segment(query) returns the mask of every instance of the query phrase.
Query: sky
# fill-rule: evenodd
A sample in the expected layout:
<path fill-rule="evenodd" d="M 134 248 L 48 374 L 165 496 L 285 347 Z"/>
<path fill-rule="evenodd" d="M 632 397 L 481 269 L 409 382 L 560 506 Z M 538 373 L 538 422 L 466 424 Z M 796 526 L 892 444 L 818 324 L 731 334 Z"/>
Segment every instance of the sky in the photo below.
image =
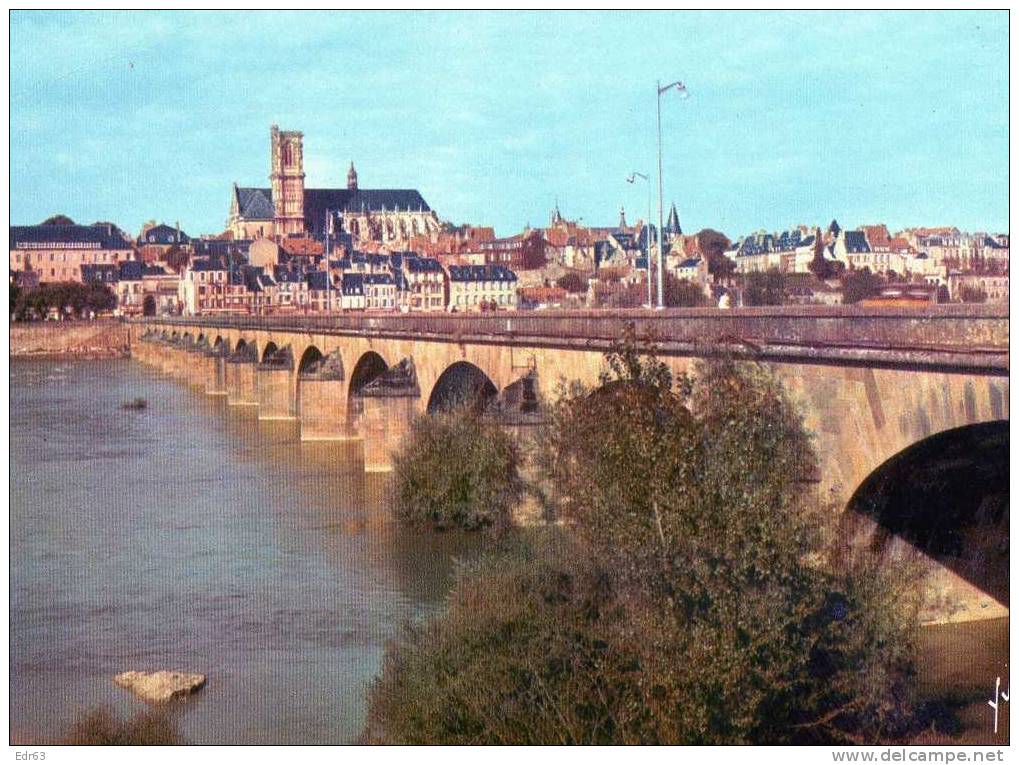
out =
<path fill-rule="evenodd" d="M 689 98 L 666 92 L 661 99 L 665 208 L 674 200 L 687 233 L 710 226 L 730 236 L 807 225 L 887 223 L 891 227 L 952 224 L 962 229 L 1004 232 L 1008 227 L 1008 12 L 658 12 L 431 12 L 81 12 L 13 11 L 10 17 L 11 223 L 28 225 L 60 212 L 83 224 L 107 219 L 136 234 L 146 220 L 177 222 L 192 236 L 223 231 L 233 184 L 268 187 L 270 124 L 304 132 L 306 188 L 344 187 L 350 161 L 356 164 L 361 188 L 417 188 L 444 221 L 494 226 L 499 236 L 546 224 L 556 201 L 565 217 L 590 225 L 615 225 L 624 206 L 628 221 L 648 217 L 648 185 L 625 182 L 632 170 L 652 176 L 657 215 L 656 81 L 684 81 Z"/>

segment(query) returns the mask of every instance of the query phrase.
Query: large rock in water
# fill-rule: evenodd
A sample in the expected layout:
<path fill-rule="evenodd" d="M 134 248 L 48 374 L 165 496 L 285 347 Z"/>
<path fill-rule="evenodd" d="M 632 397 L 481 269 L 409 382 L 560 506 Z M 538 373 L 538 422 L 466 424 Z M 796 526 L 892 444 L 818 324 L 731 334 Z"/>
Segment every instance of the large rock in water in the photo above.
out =
<path fill-rule="evenodd" d="M 114 682 L 119 686 L 129 690 L 149 702 L 161 703 L 188 696 L 203 687 L 206 682 L 206 676 L 202 674 L 165 671 L 151 672 L 129 671 L 114 676 Z"/>

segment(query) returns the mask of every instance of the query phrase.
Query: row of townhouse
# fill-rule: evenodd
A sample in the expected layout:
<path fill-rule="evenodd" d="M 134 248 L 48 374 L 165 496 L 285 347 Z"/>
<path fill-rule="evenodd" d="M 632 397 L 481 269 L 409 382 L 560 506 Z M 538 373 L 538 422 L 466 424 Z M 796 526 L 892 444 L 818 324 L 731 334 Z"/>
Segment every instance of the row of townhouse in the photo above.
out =
<path fill-rule="evenodd" d="M 317 263 L 300 265 L 295 262 L 263 265 L 234 264 L 218 258 L 194 258 L 179 280 L 179 304 L 184 315 L 219 313 L 315 313 L 345 311 L 392 311 L 417 312 L 504 310 L 517 308 L 516 275 L 509 269 L 498 265 L 444 267 L 436 260 L 402 252 L 383 255 L 357 253 L 331 260 L 327 270 L 324 258 Z"/>
<path fill-rule="evenodd" d="M 907 230 L 893 237 L 884 225 L 866 226 L 856 230 L 842 229 L 834 220 L 823 234 L 818 228 L 811 232 L 805 225 L 779 233 L 758 232 L 738 239 L 725 254 L 735 262 L 739 273 L 777 269 L 786 273 L 807 273 L 820 245 L 822 257 L 850 269 L 861 270 L 865 268 L 877 273 L 893 272 L 900 275 L 918 275 L 928 279 L 932 277 L 946 277 L 950 269 L 967 271 L 991 264 L 999 264 L 995 270 L 1006 270 L 1008 259 L 1008 236 L 966 235 L 938 230 L 934 233 L 921 229 Z"/>

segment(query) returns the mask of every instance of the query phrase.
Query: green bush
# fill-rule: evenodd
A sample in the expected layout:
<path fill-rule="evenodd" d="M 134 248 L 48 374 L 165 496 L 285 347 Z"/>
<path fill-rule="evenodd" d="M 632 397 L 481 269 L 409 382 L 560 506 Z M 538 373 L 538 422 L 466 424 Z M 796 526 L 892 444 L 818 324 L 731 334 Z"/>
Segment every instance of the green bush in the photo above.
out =
<path fill-rule="evenodd" d="M 534 550 L 525 545 L 490 555 L 460 571 L 443 618 L 410 625 L 388 646 L 382 676 L 371 689 L 366 741 L 374 743 L 429 744 L 607 744 L 623 740 L 643 742 L 638 652 L 610 644 L 613 624 L 624 615 L 613 603 L 607 579 L 596 572 L 574 566 L 577 556 L 560 544 Z"/>
<path fill-rule="evenodd" d="M 513 509 L 522 497 L 522 485 L 518 471 L 520 461 L 519 452 L 512 440 L 499 426 L 465 407 L 446 412 L 419 417 L 413 424 L 410 434 L 394 457 L 393 503 L 396 515 L 404 524 L 442 529 L 474 530 L 508 523 Z"/>
<path fill-rule="evenodd" d="M 541 461 L 564 527 L 546 531 L 552 541 L 487 559 L 460 574 L 443 616 L 408 628 L 388 649 L 382 676 L 371 692 L 369 737 L 391 743 L 657 743 L 690 744 L 874 742 L 905 734 L 910 726 L 918 587 L 905 570 L 838 550 L 832 514 L 802 479 L 812 476 L 817 461 L 798 413 L 768 370 L 751 362 L 703 362 L 693 378 L 674 379 L 667 367 L 641 354 L 633 338 L 609 356 L 611 371 L 594 392 L 575 385 L 553 408 Z"/>
<path fill-rule="evenodd" d="M 126 720 L 118 718 L 109 710 L 103 707 L 89 709 L 75 721 L 65 743 L 72 745 L 88 746 L 135 745 L 175 745 L 184 743 L 174 724 L 165 712 L 153 709 L 141 711 Z"/>

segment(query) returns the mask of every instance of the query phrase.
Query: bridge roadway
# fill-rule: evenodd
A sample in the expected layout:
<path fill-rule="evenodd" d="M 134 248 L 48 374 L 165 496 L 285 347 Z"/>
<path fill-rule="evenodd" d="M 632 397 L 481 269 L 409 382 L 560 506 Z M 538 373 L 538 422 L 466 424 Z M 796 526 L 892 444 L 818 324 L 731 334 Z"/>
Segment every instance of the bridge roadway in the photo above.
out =
<path fill-rule="evenodd" d="M 845 508 L 862 485 L 919 454 L 929 454 L 933 438 L 945 443 L 983 423 L 1007 424 L 1009 405 L 1008 311 L 1006 306 L 934 305 L 921 308 L 839 306 L 645 311 L 510 312 L 491 314 L 350 314 L 334 316 L 209 316 L 136 319 L 131 326 L 133 356 L 214 395 L 225 395 L 231 407 L 250 407 L 260 420 L 298 419 L 302 441 L 358 438 L 364 443 L 365 469 L 387 469 L 391 452 L 415 416 L 484 392 L 504 414 L 527 410 L 528 402 L 556 396 L 562 385 L 575 380 L 594 387 L 605 367 L 604 352 L 619 339 L 627 322 L 633 322 L 638 334 L 652 333 L 662 358 L 675 373 L 695 371 L 696 359 L 742 352 L 772 368 L 802 412 L 822 460 L 817 489 Z M 934 586 L 943 604 L 954 597 L 962 605 L 942 607 L 943 614 L 1001 613 L 951 571 L 951 561 Z"/>
<path fill-rule="evenodd" d="M 372 314 L 260 316 L 209 316 L 147 319 L 147 323 L 245 330 L 275 330 L 280 332 L 479 344 L 605 351 L 621 336 L 625 324 L 632 321 L 640 335 L 652 334 L 663 356 L 703 356 L 749 348 L 762 360 L 963 371 L 1008 376 L 1008 306 L 968 305 L 934 305 L 920 308 L 839 306 L 791 306 L 730 309 L 701 309 L 502 312 L 493 314 Z"/>

